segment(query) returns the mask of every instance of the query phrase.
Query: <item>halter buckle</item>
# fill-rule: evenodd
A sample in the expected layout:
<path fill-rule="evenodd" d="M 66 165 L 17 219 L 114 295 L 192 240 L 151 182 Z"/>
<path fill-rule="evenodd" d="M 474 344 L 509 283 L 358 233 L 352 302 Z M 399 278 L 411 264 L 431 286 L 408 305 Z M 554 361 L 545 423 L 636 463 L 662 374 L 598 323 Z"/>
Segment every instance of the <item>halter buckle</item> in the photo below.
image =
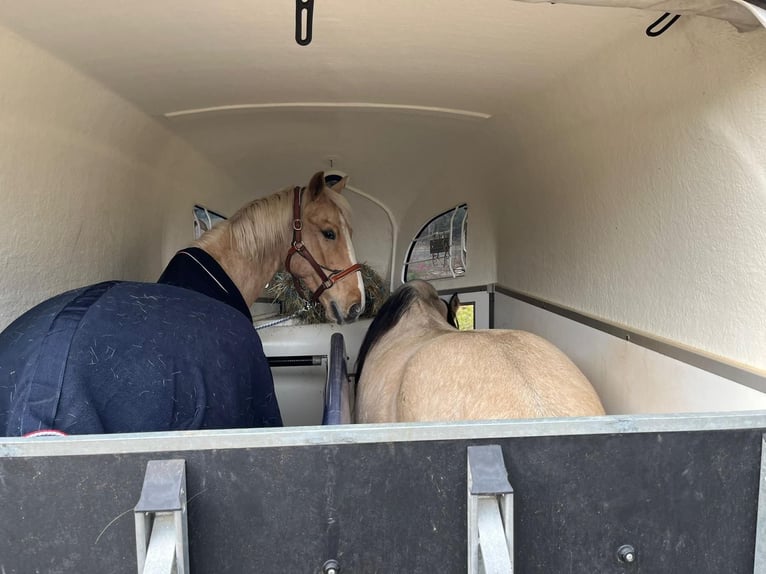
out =
<path fill-rule="evenodd" d="M 292 243 L 294 249 L 298 252 L 302 251 L 304 248 L 304 243 L 301 241 L 294 241 L 293 244 Z"/>
<path fill-rule="evenodd" d="M 296 231 L 301 231 L 302 229 L 302 220 L 300 219 L 294 219 L 293 222 L 293 230 Z"/>
<path fill-rule="evenodd" d="M 322 283 L 322 287 L 323 286 L 325 290 L 328 289 L 330 289 L 334 284 L 334 282 L 332 278 L 328 278 L 327 280 Z"/>

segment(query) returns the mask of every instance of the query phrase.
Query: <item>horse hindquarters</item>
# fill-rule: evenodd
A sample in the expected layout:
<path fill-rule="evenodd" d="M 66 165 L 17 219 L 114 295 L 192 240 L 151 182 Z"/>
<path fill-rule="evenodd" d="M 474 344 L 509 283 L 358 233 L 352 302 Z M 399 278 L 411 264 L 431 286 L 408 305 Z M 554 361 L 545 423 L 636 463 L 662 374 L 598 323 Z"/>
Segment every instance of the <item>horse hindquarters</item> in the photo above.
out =
<path fill-rule="evenodd" d="M 507 330 L 500 332 L 505 333 L 507 354 L 517 373 L 520 381 L 530 398 L 530 406 L 534 406 L 540 417 L 601 416 L 606 413 L 598 395 L 588 379 L 564 352 L 544 338 L 526 331 Z"/>
<path fill-rule="evenodd" d="M 504 330 L 482 330 L 470 332 L 455 332 L 427 343 L 409 360 L 402 376 L 398 399 L 398 421 L 431 421 L 480 420 L 603 415 L 603 408 L 594 390 L 583 374 L 560 350 L 544 339 L 527 332 Z"/>

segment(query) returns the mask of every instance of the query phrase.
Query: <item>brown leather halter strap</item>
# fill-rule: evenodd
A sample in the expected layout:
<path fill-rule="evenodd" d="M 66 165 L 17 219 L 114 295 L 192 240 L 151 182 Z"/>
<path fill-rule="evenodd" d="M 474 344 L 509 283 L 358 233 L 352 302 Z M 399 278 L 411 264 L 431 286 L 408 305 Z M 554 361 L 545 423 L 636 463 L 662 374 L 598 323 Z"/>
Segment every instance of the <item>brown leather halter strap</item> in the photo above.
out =
<path fill-rule="evenodd" d="M 330 288 L 341 279 L 360 270 L 361 266 L 358 262 L 344 270 L 331 269 L 317 263 L 302 241 L 301 196 L 302 191 L 297 185 L 294 189 L 293 216 L 293 237 L 291 247 L 288 252 L 285 263 L 285 268 L 292 276 L 296 290 L 303 299 L 315 304 L 324 291 Z M 290 260 L 296 253 L 306 259 L 321 280 L 321 285 L 313 294 L 310 299 L 306 297 L 304 291 L 300 285 L 299 279 L 290 269 Z M 324 271 L 330 272 L 329 277 Z"/>

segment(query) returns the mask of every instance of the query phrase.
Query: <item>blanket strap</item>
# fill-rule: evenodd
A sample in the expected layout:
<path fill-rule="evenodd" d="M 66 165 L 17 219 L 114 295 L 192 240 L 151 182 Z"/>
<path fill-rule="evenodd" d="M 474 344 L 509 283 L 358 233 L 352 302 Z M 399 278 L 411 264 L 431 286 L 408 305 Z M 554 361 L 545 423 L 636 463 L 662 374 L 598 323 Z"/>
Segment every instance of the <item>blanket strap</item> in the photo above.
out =
<path fill-rule="evenodd" d="M 120 281 L 107 281 L 88 287 L 71 301 L 53 318 L 50 328 L 44 337 L 39 351 L 44 360 L 38 361 L 29 389 L 29 393 L 24 410 L 21 415 L 20 426 L 20 435 L 54 430 L 55 420 L 60 400 L 68 357 L 73 339 L 81 321 L 90 307 L 107 291 Z"/>

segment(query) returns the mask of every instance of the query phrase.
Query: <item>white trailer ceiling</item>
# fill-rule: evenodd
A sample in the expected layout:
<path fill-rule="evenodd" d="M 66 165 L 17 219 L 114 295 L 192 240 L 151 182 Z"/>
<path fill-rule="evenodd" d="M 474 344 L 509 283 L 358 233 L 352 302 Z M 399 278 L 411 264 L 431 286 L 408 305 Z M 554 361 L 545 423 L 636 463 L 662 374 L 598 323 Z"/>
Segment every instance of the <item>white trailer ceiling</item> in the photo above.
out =
<path fill-rule="evenodd" d="M 323 0 L 315 5 L 313 44 L 301 48 L 294 40 L 294 1 L 141 0 L 125 3 L 78 0 L 0 0 L 0 22 L 87 73 L 154 116 L 201 108 L 286 103 L 356 103 L 435 107 L 478 112 L 492 117 L 483 127 L 496 133 L 513 134 L 515 103 L 530 97 L 621 37 L 640 35 L 658 13 L 627 9 L 540 5 L 500 0 L 468 4 L 458 0 L 424 1 L 359 1 Z M 256 181 L 260 190 L 281 186 L 298 166 L 322 167 L 326 156 L 340 156 L 337 166 L 352 174 L 357 186 L 369 185 L 382 170 L 397 169 L 397 180 L 428 179 L 444 160 L 444 141 L 467 137 L 465 122 L 453 122 L 448 114 L 409 114 L 402 118 L 402 111 L 307 107 L 298 115 L 271 108 L 175 117 L 167 124 L 231 174 L 247 190 Z M 415 185 L 369 190 L 395 208 L 407 206 Z M 418 153 L 419 164 L 407 159 Z"/>
<path fill-rule="evenodd" d="M 418 2 L 397 2 L 325 0 L 315 3 L 314 43 L 304 48 L 294 42 L 294 2 L 228 0 L 224 2 L 173 0 L 120 3 L 83 0 L 0 2 L 0 14 L 6 25 L 103 81 L 153 115 L 179 110 L 231 104 L 287 102 L 372 102 L 427 105 L 495 113 L 507 110 L 508 98 L 539 89 L 578 61 L 624 34 L 639 34 L 651 20 L 651 15 L 637 11 L 565 6 L 532 6 L 507 0 L 490 0 L 469 6 L 457 0 Z"/>

